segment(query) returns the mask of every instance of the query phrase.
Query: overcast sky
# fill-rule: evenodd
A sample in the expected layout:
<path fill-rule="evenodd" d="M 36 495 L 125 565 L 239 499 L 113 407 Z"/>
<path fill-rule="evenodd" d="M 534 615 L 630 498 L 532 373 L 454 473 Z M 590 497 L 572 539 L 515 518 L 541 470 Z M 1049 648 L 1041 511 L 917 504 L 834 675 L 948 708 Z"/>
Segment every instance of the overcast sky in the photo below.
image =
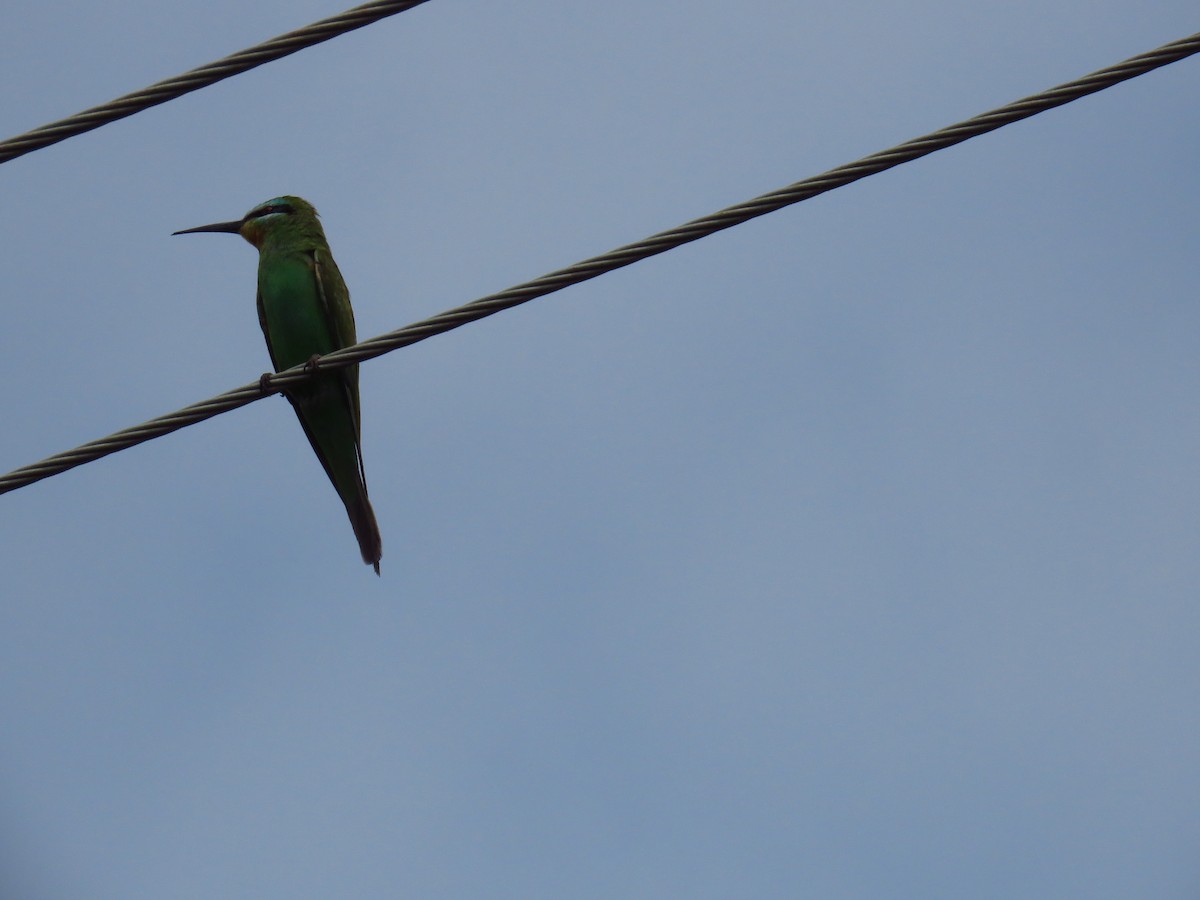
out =
<path fill-rule="evenodd" d="M 0 896 L 35 900 L 159 898 L 1195 897 L 1200 889 L 1200 527 L 1199 308 L 1196 287 L 1199 61 L 1192 59 L 950 150 L 364 365 L 361 375 L 366 474 L 385 542 L 381 579 L 361 563 L 347 519 L 285 400 L 275 397 L 0 498 Z M 315 203 L 355 302 L 360 337 L 369 337 L 1092 71 L 1196 31 L 1195 2 L 720 2 L 498 3 L 432 0 L 417 9 L 1 167 L 3 472 L 255 379 L 270 365 L 254 312 L 255 251 L 233 235 L 170 236 L 173 230 L 234 217 L 283 192 Z M 328 0 L 187 3 L 61 0 L 9 9 L 0 33 L 0 137 L 10 136 L 340 11 Z"/>

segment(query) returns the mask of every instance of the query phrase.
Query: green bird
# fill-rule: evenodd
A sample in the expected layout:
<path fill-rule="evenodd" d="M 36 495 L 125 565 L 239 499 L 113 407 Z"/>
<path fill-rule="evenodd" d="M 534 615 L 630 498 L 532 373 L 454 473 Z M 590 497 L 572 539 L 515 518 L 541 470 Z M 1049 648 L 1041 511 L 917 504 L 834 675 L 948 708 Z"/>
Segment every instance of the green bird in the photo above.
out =
<path fill-rule="evenodd" d="M 334 260 L 314 206 L 297 196 L 280 196 L 257 206 L 239 220 L 185 229 L 174 234 L 210 232 L 239 234 L 259 250 L 257 304 L 258 316 L 275 372 L 312 361 L 316 357 L 356 343 L 355 322 L 347 288 Z M 304 384 L 285 391 L 316 454 L 344 504 L 360 548 L 362 559 L 380 573 L 381 537 L 367 491 L 362 463 L 358 366 L 354 365 L 319 374 Z"/>

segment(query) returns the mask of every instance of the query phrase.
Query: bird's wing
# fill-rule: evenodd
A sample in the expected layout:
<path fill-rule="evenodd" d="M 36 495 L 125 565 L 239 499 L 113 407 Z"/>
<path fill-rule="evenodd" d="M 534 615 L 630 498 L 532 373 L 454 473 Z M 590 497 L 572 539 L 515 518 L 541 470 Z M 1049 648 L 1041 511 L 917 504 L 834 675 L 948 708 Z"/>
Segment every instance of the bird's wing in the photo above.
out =
<path fill-rule="evenodd" d="M 318 289 L 325 312 L 327 321 L 337 347 L 342 348 L 356 343 L 356 332 L 353 312 L 349 299 L 349 293 L 329 250 L 313 249 L 312 254 L 314 272 Z"/>
<path fill-rule="evenodd" d="M 315 279 L 325 318 L 337 349 L 356 344 L 356 328 L 348 290 L 331 254 L 327 249 L 317 248 L 312 251 L 312 262 Z M 341 369 L 346 384 L 348 396 L 356 426 L 361 426 L 357 365 Z"/>

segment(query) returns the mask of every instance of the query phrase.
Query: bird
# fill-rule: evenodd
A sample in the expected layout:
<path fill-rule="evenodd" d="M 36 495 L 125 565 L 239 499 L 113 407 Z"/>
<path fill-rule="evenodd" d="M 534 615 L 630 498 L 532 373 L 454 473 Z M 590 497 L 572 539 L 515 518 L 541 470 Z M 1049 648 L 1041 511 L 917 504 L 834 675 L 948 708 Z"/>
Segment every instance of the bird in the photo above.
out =
<path fill-rule="evenodd" d="M 257 286 L 257 314 L 275 372 L 306 363 L 318 371 L 308 381 L 284 390 L 308 439 L 346 509 L 364 561 L 379 575 L 383 543 L 368 495 L 362 458 L 360 403 L 357 364 L 322 372 L 317 357 L 356 343 L 355 323 L 348 290 L 335 262 L 315 207 L 298 196 L 279 196 L 256 206 L 240 219 L 180 230 L 174 235 L 211 232 L 239 234 L 259 251 Z"/>

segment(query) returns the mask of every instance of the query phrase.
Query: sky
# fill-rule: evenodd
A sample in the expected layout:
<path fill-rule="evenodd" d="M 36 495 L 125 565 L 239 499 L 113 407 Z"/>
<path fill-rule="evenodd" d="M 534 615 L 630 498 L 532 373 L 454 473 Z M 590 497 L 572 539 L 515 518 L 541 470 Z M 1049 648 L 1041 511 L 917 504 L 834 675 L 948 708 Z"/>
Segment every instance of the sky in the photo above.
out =
<path fill-rule="evenodd" d="M 384 543 L 381 578 L 361 563 L 346 517 L 286 402 L 277 396 L 0 497 L 0 896 L 33 900 L 130 898 L 1195 897 L 1200 890 L 1200 596 L 1197 239 L 1198 62 L 1195 58 L 680 249 L 372 361 L 361 368 L 364 464 Z M 170 236 L 290 192 L 315 203 L 353 297 L 360 337 L 371 337 L 1063 82 L 1196 31 L 1195 3 L 1044 0 L 1036 3 L 720 1 L 502 4 L 433 0 L 411 11 L 0 167 L 4 409 L 3 472 L 254 380 L 270 366 L 254 312 L 255 251 L 233 235 Z M 0 138 L 16 134 L 340 11 L 316 0 L 189 4 L 62 0 L 12 9 L 0 34 Z"/>

